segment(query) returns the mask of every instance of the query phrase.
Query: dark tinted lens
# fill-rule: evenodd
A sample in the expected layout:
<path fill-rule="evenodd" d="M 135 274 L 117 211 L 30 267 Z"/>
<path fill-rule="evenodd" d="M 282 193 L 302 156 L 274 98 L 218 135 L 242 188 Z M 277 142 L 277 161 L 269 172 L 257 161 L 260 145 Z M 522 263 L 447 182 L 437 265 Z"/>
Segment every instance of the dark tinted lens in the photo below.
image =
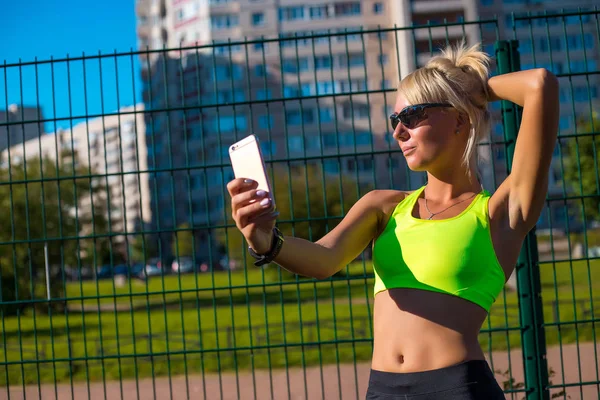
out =
<path fill-rule="evenodd" d="M 398 124 L 399 123 L 398 114 L 395 113 L 389 116 L 392 128 L 395 131 Z"/>
<path fill-rule="evenodd" d="M 400 113 L 400 118 L 402 122 L 405 126 L 409 128 L 413 128 L 420 122 L 425 118 L 425 114 L 424 110 L 420 107 L 411 107 L 404 110 Z"/>

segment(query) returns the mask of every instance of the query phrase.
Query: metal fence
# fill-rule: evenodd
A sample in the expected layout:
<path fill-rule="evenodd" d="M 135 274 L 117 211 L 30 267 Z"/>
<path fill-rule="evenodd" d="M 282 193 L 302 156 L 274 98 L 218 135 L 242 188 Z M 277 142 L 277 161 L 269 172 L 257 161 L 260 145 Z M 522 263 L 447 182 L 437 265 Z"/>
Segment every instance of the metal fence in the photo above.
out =
<path fill-rule="evenodd" d="M 233 176 L 227 157 L 227 146 L 249 133 L 260 137 L 280 211 L 279 225 L 285 233 L 316 240 L 338 223 L 352 204 L 370 189 L 412 189 L 423 183 L 423 175 L 410 172 L 390 138 L 387 123 L 399 78 L 422 64 L 440 47 L 465 37 L 495 56 L 494 74 L 535 67 L 548 67 L 561 79 L 561 120 L 546 206 L 536 230 L 527 236 L 515 273 L 492 308 L 479 339 L 509 398 L 597 398 L 600 394 L 597 333 L 600 267 L 599 190 L 597 147 L 600 76 L 600 11 L 551 15 L 512 16 L 512 31 L 501 38 L 498 21 L 452 22 L 407 28 L 355 29 L 321 32 L 297 32 L 292 36 L 173 49 L 91 55 L 0 65 L 3 81 L 0 89 L 7 111 L 0 127 L 7 139 L 1 154 L 0 310 L 1 316 L 0 378 L 2 398 L 209 398 L 361 398 L 366 390 L 372 344 L 371 308 L 373 276 L 369 250 L 331 279 L 316 281 L 289 275 L 274 266 L 253 268 L 229 214 L 225 184 Z M 493 191 L 509 172 L 519 124 L 519 108 L 505 102 L 490 105 L 496 122 L 489 139 L 479 147 L 484 186 Z M 26 98 L 53 106 L 27 118 Z"/>

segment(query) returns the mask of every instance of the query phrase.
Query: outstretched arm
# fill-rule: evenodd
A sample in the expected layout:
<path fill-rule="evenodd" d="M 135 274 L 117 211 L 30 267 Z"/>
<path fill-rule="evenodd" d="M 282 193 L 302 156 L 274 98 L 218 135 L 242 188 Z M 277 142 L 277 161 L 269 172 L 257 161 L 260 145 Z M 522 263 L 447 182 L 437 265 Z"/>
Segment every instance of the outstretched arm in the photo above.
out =
<path fill-rule="evenodd" d="M 490 101 L 507 100 L 523 107 L 522 120 L 516 143 L 511 173 L 494 194 L 489 202 L 490 216 L 500 213 L 506 218 L 511 230 L 524 235 L 535 226 L 543 207 L 547 191 L 549 169 L 557 136 L 559 112 L 559 102 L 558 97 L 559 87 L 557 78 L 546 69 L 535 69 L 501 75 L 493 77 L 488 81 Z"/>

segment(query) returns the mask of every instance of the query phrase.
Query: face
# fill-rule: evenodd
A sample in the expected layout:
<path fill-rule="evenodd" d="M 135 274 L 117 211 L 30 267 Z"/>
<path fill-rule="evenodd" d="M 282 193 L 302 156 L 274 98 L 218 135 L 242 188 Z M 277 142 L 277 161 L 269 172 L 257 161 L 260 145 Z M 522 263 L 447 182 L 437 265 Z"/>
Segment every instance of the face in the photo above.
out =
<path fill-rule="evenodd" d="M 395 114 L 405 111 L 402 115 L 404 122 L 399 122 L 392 135 L 399 145 L 410 169 L 414 171 L 431 171 L 432 169 L 443 168 L 460 163 L 467 141 L 468 130 L 465 130 L 458 113 L 454 108 L 441 106 L 429 107 L 406 112 L 405 107 L 411 105 L 399 94 L 394 109 Z"/>

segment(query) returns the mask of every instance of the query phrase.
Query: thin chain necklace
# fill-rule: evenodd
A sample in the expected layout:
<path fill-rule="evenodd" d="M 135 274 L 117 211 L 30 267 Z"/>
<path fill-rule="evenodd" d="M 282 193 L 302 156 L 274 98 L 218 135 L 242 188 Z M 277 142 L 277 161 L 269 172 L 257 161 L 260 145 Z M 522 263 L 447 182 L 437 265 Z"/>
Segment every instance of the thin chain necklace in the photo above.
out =
<path fill-rule="evenodd" d="M 425 202 L 425 206 L 426 210 L 430 213 L 430 216 L 426 219 L 431 221 L 433 217 L 459 204 L 472 198 L 477 194 L 475 193 L 471 196 L 451 205 L 448 207 L 438 212 L 434 213 L 430 210 L 427 203 L 427 199 L 424 191 L 423 191 Z"/>

